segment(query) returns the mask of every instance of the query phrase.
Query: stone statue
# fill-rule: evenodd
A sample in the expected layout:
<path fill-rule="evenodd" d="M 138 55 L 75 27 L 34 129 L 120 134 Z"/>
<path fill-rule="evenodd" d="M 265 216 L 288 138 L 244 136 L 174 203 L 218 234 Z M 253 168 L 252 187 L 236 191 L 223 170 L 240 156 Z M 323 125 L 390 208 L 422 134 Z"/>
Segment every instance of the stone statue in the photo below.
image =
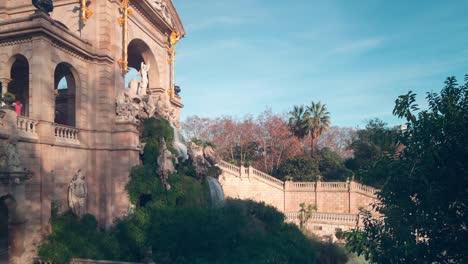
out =
<path fill-rule="evenodd" d="M 139 73 L 142 78 L 139 84 L 139 88 L 138 93 L 139 97 L 147 95 L 147 91 L 149 82 L 148 76 L 148 72 L 150 68 L 150 64 L 146 65 L 143 61 L 141 64 L 141 66 L 140 73 Z"/>
<path fill-rule="evenodd" d="M 162 96 L 159 96 L 158 100 L 156 103 L 156 110 L 157 115 L 166 119 L 169 120 L 170 114 L 170 110 L 166 100 L 167 99 Z"/>
<path fill-rule="evenodd" d="M 32 0 L 32 4 L 40 11 L 48 15 L 49 15 L 49 13 L 53 11 L 54 7 L 53 4 L 53 0 Z"/>
<path fill-rule="evenodd" d="M 208 175 L 209 169 L 210 167 L 214 167 L 219 161 L 220 159 L 213 147 L 205 145 L 199 145 L 191 141 L 188 146 L 188 152 L 191 160 L 196 172 L 198 179 Z"/>
<path fill-rule="evenodd" d="M 208 167 L 209 165 L 203 154 L 203 147 L 196 144 L 192 142 L 190 142 L 188 146 L 188 153 L 189 155 L 196 172 L 197 177 L 200 179 L 208 174 Z"/>
<path fill-rule="evenodd" d="M 133 122 L 137 120 L 136 118 L 138 114 L 138 108 L 129 95 L 129 93 L 125 91 L 121 91 L 118 95 L 116 99 L 116 114 L 118 119 L 124 121 L 128 121 Z"/>
<path fill-rule="evenodd" d="M 151 4 L 156 10 L 161 11 L 163 7 L 162 8 L 162 4 L 163 0 L 153 0 Z"/>
<path fill-rule="evenodd" d="M 20 158 L 17 147 L 18 139 L 15 137 L 11 137 L 7 142 L 2 144 L 2 146 L 0 156 L 0 170 L 7 172 L 26 172 L 26 169 L 23 167 L 21 167 L 21 163 Z"/>
<path fill-rule="evenodd" d="M 131 81 L 130 79 L 128 90 L 128 94 L 131 100 L 135 101 L 135 102 L 139 103 L 141 100 L 140 96 L 138 94 L 139 87 L 139 83 L 136 79 L 132 79 Z"/>
<path fill-rule="evenodd" d="M 168 177 L 172 174 L 176 173 L 177 172 L 174 166 L 174 162 L 173 161 L 175 157 L 175 155 L 170 152 L 167 148 L 166 142 L 165 142 L 164 138 L 162 138 L 160 144 L 159 155 L 157 159 L 158 166 L 158 170 L 157 172 L 161 179 L 167 191 L 171 189 L 170 183 L 169 185 L 168 181 Z"/>
<path fill-rule="evenodd" d="M 73 178 L 69 185 L 68 190 L 68 199 L 69 207 L 75 215 L 81 218 L 86 212 L 86 208 L 87 198 L 88 192 L 86 184 L 85 177 L 80 169 L 73 177 Z"/>

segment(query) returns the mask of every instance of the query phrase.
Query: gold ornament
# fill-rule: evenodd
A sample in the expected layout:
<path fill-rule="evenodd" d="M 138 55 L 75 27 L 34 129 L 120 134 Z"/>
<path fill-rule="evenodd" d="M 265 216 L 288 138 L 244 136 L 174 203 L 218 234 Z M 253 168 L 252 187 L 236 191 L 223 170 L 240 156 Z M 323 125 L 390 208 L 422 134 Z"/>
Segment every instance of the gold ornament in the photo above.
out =
<path fill-rule="evenodd" d="M 123 42 L 124 47 L 123 48 L 123 58 L 119 60 L 118 59 L 118 63 L 119 67 L 123 69 L 124 73 L 126 73 L 129 71 L 128 66 L 128 17 L 132 14 L 132 10 L 129 6 L 129 0 L 122 0 L 120 7 L 121 7 L 122 14 L 123 15 L 118 18 L 118 21 L 119 25 L 123 27 L 124 35 L 123 34 L 124 39 Z"/>
<path fill-rule="evenodd" d="M 89 3 L 90 5 L 90 1 L 85 0 L 81 0 L 81 20 L 83 24 L 93 15 L 92 9 L 88 8 Z"/>

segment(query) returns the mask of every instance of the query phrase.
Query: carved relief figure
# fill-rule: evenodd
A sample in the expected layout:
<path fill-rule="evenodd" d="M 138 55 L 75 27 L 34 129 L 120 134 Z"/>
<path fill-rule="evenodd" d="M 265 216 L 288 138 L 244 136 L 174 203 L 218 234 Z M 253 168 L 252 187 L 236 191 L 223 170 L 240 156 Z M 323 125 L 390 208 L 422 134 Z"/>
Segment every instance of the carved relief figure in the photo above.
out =
<path fill-rule="evenodd" d="M 116 99 L 116 114 L 118 118 L 119 119 L 125 121 L 132 121 L 130 122 L 136 121 L 136 116 L 138 112 L 138 109 L 130 98 L 129 94 L 125 91 L 121 91 L 118 95 Z"/>
<path fill-rule="evenodd" d="M 76 216 L 81 217 L 86 213 L 86 208 L 87 198 L 88 192 L 86 184 L 85 177 L 80 169 L 73 177 L 73 178 L 69 185 L 68 190 L 68 199 L 69 207 Z"/>
<path fill-rule="evenodd" d="M 154 0 L 151 5 L 157 10 L 160 11 L 162 10 L 162 4 L 163 0 Z"/>
<path fill-rule="evenodd" d="M 25 168 L 21 167 L 21 163 L 20 158 L 17 147 L 18 140 L 14 137 L 12 137 L 6 142 L 1 145 L 0 160 L 0 170 L 10 172 L 25 172 L 26 170 Z"/>
<path fill-rule="evenodd" d="M 166 141 L 165 143 L 164 137 L 161 141 L 159 155 L 157 159 L 158 165 L 158 170 L 157 172 L 161 179 L 167 191 L 171 189 L 170 183 L 169 185 L 168 180 L 169 175 L 173 174 L 177 172 L 174 166 L 174 162 L 173 161 L 175 157 L 175 155 L 170 152 L 167 148 Z"/>
<path fill-rule="evenodd" d="M 140 73 L 139 73 L 142 78 L 139 85 L 138 95 L 141 97 L 146 95 L 147 94 L 148 84 L 149 86 L 148 72 L 150 68 L 150 64 L 146 65 L 143 61 L 141 64 L 141 66 Z"/>

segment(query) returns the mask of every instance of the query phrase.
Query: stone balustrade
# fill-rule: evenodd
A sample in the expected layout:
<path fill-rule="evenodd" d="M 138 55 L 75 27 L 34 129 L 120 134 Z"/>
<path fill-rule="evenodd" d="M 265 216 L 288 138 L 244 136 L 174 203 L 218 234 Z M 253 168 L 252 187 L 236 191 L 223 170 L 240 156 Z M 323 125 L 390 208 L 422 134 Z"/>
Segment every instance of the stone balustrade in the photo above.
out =
<path fill-rule="evenodd" d="M 359 216 L 355 214 L 344 214 L 322 213 L 313 213 L 311 217 L 308 221 L 315 222 L 335 223 L 339 224 L 352 225 L 356 225 L 356 224 L 358 220 Z M 300 212 L 288 212 L 290 213 L 285 213 L 286 219 L 286 221 L 290 222 L 294 222 L 298 220 L 300 215 Z"/>
<path fill-rule="evenodd" d="M 372 187 L 355 182 L 351 182 L 351 190 L 372 196 L 375 196 L 378 190 Z"/>
<path fill-rule="evenodd" d="M 225 169 L 229 171 L 234 172 L 237 174 L 240 174 L 241 171 L 240 168 L 227 162 L 223 161 L 222 161 L 218 164 L 217 164 L 220 168 Z"/>
<path fill-rule="evenodd" d="M 349 189 L 348 183 L 346 182 L 318 182 L 318 183 L 317 187 L 321 190 L 328 191 L 348 191 Z"/>
<path fill-rule="evenodd" d="M 290 182 L 288 181 L 284 182 L 276 178 L 265 173 L 255 169 L 252 167 L 247 168 L 243 167 L 239 167 L 224 161 L 221 161 L 218 165 L 221 169 L 229 171 L 237 177 L 256 177 L 266 181 L 277 186 L 285 189 L 285 191 L 321 191 L 354 192 L 358 192 L 369 196 L 376 197 L 376 193 L 378 190 L 372 187 L 361 184 L 353 181 L 345 182 Z"/>
<path fill-rule="evenodd" d="M 260 178 L 268 181 L 269 182 L 282 188 L 284 187 L 284 182 L 267 174 L 253 168 L 251 168 L 251 169 L 253 176 L 256 176 Z M 251 176 L 249 173 L 249 177 Z"/>
<path fill-rule="evenodd" d="M 289 191 L 315 191 L 316 189 L 317 183 L 315 182 L 294 182 L 288 181 L 286 182 L 285 183 L 285 189 Z"/>
<path fill-rule="evenodd" d="M 68 126 L 63 125 L 55 124 L 55 137 L 57 142 L 65 143 L 78 144 L 79 144 L 79 130 L 76 128 Z"/>
<path fill-rule="evenodd" d="M 27 117 L 21 116 L 17 116 L 17 129 L 20 136 L 27 137 L 37 138 L 38 137 L 36 128 L 37 128 L 38 121 L 35 120 Z"/>

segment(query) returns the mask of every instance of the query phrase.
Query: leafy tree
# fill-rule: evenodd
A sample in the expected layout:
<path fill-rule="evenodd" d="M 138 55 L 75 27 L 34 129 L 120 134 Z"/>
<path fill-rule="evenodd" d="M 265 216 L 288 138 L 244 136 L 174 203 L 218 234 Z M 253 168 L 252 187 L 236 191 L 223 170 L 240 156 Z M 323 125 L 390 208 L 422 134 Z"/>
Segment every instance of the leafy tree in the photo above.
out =
<path fill-rule="evenodd" d="M 316 181 L 321 179 L 319 168 L 319 159 L 308 156 L 300 156 L 286 161 L 272 174 L 279 179 L 283 180 L 302 181 Z"/>
<path fill-rule="evenodd" d="M 306 204 L 305 202 L 299 204 L 300 208 L 299 213 L 299 221 L 301 230 L 304 230 L 304 226 L 311 217 L 312 219 L 313 213 L 317 211 L 317 207 L 316 206 L 311 204 L 307 205 Z"/>
<path fill-rule="evenodd" d="M 375 219 L 368 213 L 363 215 L 364 229 L 348 234 L 348 246 L 354 251 L 365 255 L 374 263 L 468 263 L 468 231 L 467 227 L 468 215 L 467 209 L 468 201 L 468 164 L 466 160 L 468 152 L 468 76 L 465 76 L 465 85 L 458 85 L 455 77 L 448 78 L 440 94 L 434 93 L 427 93 L 429 109 L 414 113 L 418 107 L 413 99 L 415 93 L 399 96 L 393 113 L 409 122 L 408 128 L 401 137 L 401 141 L 405 148 L 400 157 L 387 158 L 384 164 L 388 177 L 378 196 L 380 200 L 374 209 L 383 216 Z"/>
<path fill-rule="evenodd" d="M 318 153 L 320 158 L 319 165 L 319 170 L 325 181 L 345 181 L 353 175 L 353 172 L 345 167 L 343 159 L 341 158 L 339 154 L 335 152 L 328 148 L 322 148 Z"/>
<path fill-rule="evenodd" d="M 305 116 L 308 132 L 311 138 L 311 153 L 315 153 L 317 149 L 317 143 L 320 136 L 329 129 L 330 123 L 330 113 L 328 112 L 325 104 L 322 104 L 320 101 L 316 103 L 312 102 L 310 106 L 307 106 L 307 112 Z"/>
<path fill-rule="evenodd" d="M 395 128 L 389 128 L 386 123 L 379 119 L 371 119 L 366 125 L 365 129 L 361 129 L 357 131 L 354 139 L 350 146 L 354 153 L 354 157 L 350 158 L 345 162 L 346 167 L 355 172 L 356 179 L 366 184 L 378 187 L 382 186 L 386 179 L 386 172 L 380 169 L 381 161 L 386 157 L 395 155 L 398 150 L 399 143 L 398 139 L 400 131 Z"/>

